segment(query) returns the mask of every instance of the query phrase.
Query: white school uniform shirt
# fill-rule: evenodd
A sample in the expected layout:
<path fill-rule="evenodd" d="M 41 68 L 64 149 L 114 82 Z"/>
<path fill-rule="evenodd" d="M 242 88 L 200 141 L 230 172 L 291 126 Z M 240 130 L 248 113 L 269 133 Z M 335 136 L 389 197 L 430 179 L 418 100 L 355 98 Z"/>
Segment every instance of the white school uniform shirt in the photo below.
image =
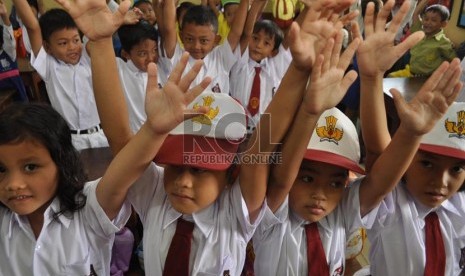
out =
<path fill-rule="evenodd" d="M 263 215 L 263 207 L 254 224 L 249 223 L 247 207 L 241 193 L 239 183 L 235 183 L 228 189 L 224 191 L 212 205 L 190 216 L 184 216 L 172 207 L 165 192 L 163 181 L 164 173 L 163 168 L 159 167 L 152 163 L 142 176 L 131 188 L 128 195 L 129 200 L 140 217 L 144 230 L 143 236 L 144 264 L 146 275 L 162 275 L 167 254 L 176 229 L 177 219 L 182 217 L 195 223 L 189 265 L 189 275 L 227 275 L 240 275 L 245 261 L 246 247 Z"/>
<path fill-rule="evenodd" d="M 416 202 L 406 189 L 405 184 L 401 182 L 382 202 L 374 223 L 371 228 L 366 230 L 371 245 L 370 250 L 370 265 L 371 275 L 408 275 L 417 276 L 424 275 L 426 260 L 425 237 L 425 217 L 432 211 L 436 211 L 440 221 L 440 226 L 446 253 L 446 266 L 445 275 L 459 275 L 465 263 L 465 212 L 465 195 L 463 191 L 457 193 L 435 210 L 427 208 Z"/>
<path fill-rule="evenodd" d="M 307 241 L 305 229 L 305 225 L 310 223 L 302 219 L 289 208 L 288 197 L 284 202 L 274 214 L 269 208 L 266 208 L 265 215 L 255 233 L 253 239 L 253 243 L 255 255 L 254 269 L 255 275 L 259 276 L 278 275 L 308 275 L 307 250 Z M 331 213 L 318 222 L 318 228 L 328 264 L 330 275 L 344 275 L 345 263 L 346 233 L 350 233 L 359 228 L 364 222 L 367 226 L 371 224 L 376 214 L 373 210 L 362 219 L 360 216 L 359 193 L 359 184 L 354 183 L 351 187 L 347 187 L 342 200 L 339 204 Z"/>
<path fill-rule="evenodd" d="M 71 130 L 85 130 L 99 125 L 100 121 L 93 92 L 90 59 L 84 45 L 82 55 L 79 62 L 75 65 L 67 64 L 55 58 L 47 53 L 42 46 L 36 58 L 34 54 L 31 55 L 31 63 L 46 85 L 47 92 L 52 106 L 66 121 Z M 82 135 L 72 135 L 73 144 L 78 150 L 90 147 L 104 147 L 108 146 L 107 140 L 101 129 L 95 133 Z"/>
<path fill-rule="evenodd" d="M 236 62 L 236 58 L 228 41 L 226 39 L 223 44 L 217 46 L 203 58 L 203 64 L 197 76 L 191 84 L 191 88 L 201 83 L 202 80 L 206 77 L 210 77 L 212 80 L 210 84 L 205 90 L 211 89 L 213 92 L 230 94 L 229 80 L 229 76 L 231 69 Z M 185 50 L 177 43 L 174 55 L 171 59 L 171 63 L 174 68 L 180 59 Z M 192 67 L 197 60 L 190 56 L 184 74 L 186 74 Z"/>
<path fill-rule="evenodd" d="M 292 58 L 289 51 L 285 49 L 280 45 L 279 52 L 275 57 L 263 59 L 260 64 L 250 58 L 249 53 L 249 48 L 246 49 L 242 55 L 240 55 L 240 51 L 236 49 L 235 54 L 238 61 L 232 68 L 230 76 L 230 92 L 231 96 L 240 102 L 243 106 L 248 114 L 249 121 L 248 119 L 249 132 L 251 133 L 253 128 L 258 124 L 260 117 L 264 112 L 271 101 L 289 65 Z M 260 78 L 260 100 L 258 112 L 252 117 L 247 108 L 255 75 L 255 67 L 261 67 Z"/>
<path fill-rule="evenodd" d="M 44 213 L 44 223 L 39 238 L 35 238 L 27 218 L 14 213 L 5 207 L 0 207 L 0 228 L 1 232 L 0 239 L 0 276 L 23 275 L 90 275 L 91 264 L 98 275 L 110 275 L 110 269 L 111 251 L 115 235 L 125 224 L 131 213 L 131 205 L 126 201 L 115 220 L 110 221 L 97 201 L 95 191 L 99 179 L 85 184 L 83 192 L 87 197 L 86 204 L 80 211 L 74 212 L 70 218 L 60 214 L 57 220 L 53 220 L 52 215 L 60 209 L 59 199 L 55 198 Z"/>
<path fill-rule="evenodd" d="M 3 31 L 2 35 L 3 39 L 3 45 L 0 51 L 5 51 L 6 54 L 10 57 L 12 61 L 16 61 L 17 57 L 16 48 L 16 40 L 14 39 L 14 35 L 12 25 L 9 26 L 3 25 Z M 8 65 L 4 65 L 3 67 L 9 67 L 9 63 Z"/>
<path fill-rule="evenodd" d="M 118 68 L 119 76 L 124 93 L 128 109 L 129 121 L 132 132 L 135 133 L 139 130 L 142 125 L 146 120 L 145 105 L 145 101 L 147 82 L 147 73 L 138 69 L 131 60 L 125 61 L 120 58 L 116 58 Z M 161 88 L 166 82 L 169 74 L 170 62 L 165 58 L 159 56 L 159 62 L 157 63 L 158 85 Z"/>

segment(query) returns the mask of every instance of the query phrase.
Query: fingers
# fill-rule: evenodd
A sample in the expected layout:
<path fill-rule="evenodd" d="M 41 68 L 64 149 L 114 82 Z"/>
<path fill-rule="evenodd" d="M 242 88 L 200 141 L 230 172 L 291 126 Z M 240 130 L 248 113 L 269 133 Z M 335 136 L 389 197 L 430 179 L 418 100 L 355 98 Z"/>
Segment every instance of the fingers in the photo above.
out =
<path fill-rule="evenodd" d="M 150 89 L 154 88 L 158 89 L 158 80 L 157 67 L 155 63 L 149 63 L 147 67 L 147 75 L 148 73 L 147 82 L 147 93 Z"/>
<path fill-rule="evenodd" d="M 360 44 L 360 40 L 359 38 L 355 38 L 348 46 L 342 54 L 340 59 L 338 67 L 344 69 L 346 69 L 349 65 L 353 59 L 354 56 L 357 49 Z"/>
<path fill-rule="evenodd" d="M 173 82 L 176 84 L 178 84 L 186 67 L 189 58 L 189 54 L 186 52 L 184 52 L 179 61 L 174 68 L 170 74 L 168 80 Z"/>
<path fill-rule="evenodd" d="M 342 30 L 338 30 L 340 31 L 335 35 L 333 50 L 331 56 L 330 62 L 330 66 L 337 66 L 339 62 L 340 55 L 342 48 L 343 38 L 343 34 Z"/>
<path fill-rule="evenodd" d="M 203 78 L 202 82 L 198 85 L 189 90 L 185 95 L 186 102 L 190 103 L 191 102 L 201 94 L 208 86 L 211 82 L 211 78 L 208 77 L 204 79 Z"/>
<path fill-rule="evenodd" d="M 374 12 L 374 8 L 375 8 L 374 4 L 370 2 L 370 3 L 367 4 L 365 13 L 364 22 L 364 32 L 367 37 L 371 36 L 374 32 L 374 17 L 375 19 Z"/>
<path fill-rule="evenodd" d="M 317 56 L 314 64 L 312 69 L 311 76 L 311 80 L 316 80 L 320 78 L 322 74 L 322 70 L 323 65 L 325 62 L 325 58 L 323 54 L 321 54 Z"/>
<path fill-rule="evenodd" d="M 192 67 L 180 80 L 178 85 L 182 92 L 183 91 L 187 91 L 191 84 L 195 79 L 200 71 L 201 67 L 202 67 L 203 63 L 201 60 L 197 60 Z"/>
<path fill-rule="evenodd" d="M 64 9 L 65 10 L 69 13 L 71 14 L 72 12 L 73 5 L 75 5 L 74 2 L 75 1 L 63 0 L 56 0 L 54 1 L 61 5 Z"/>
<path fill-rule="evenodd" d="M 398 113 L 399 114 L 405 114 L 405 112 L 403 111 L 407 110 L 407 103 L 399 91 L 398 89 L 393 88 L 389 90 L 392 95 L 395 106 Z"/>
<path fill-rule="evenodd" d="M 399 44 L 395 46 L 397 56 L 400 57 L 415 45 L 422 40 L 424 36 L 424 32 L 420 31 L 418 31 L 408 36 L 404 41 Z"/>
<path fill-rule="evenodd" d="M 443 96 L 447 98 L 451 98 L 452 95 L 453 97 L 454 90 L 456 85 L 460 83 L 461 72 L 460 65 L 460 60 L 456 57 L 449 65 L 449 66 L 440 80 L 438 85 L 437 88 L 441 92 Z M 452 98 L 455 99 L 455 97 Z"/>
<path fill-rule="evenodd" d="M 331 56 L 333 53 L 335 42 L 334 38 L 329 38 L 331 39 L 328 39 L 325 47 L 324 48 L 322 53 L 324 57 L 324 60 L 321 71 L 323 73 L 329 70 L 331 63 Z"/>
<path fill-rule="evenodd" d="M 351 85 L 354 83 L 357 78 L 358 75 L 356 71 L 352 70 L 350 70 L 344 77 L 341 82 L 341 91 L 343 91 L 345 95 L 346 94 Z"/>
<path fill-rule="evenodd" d="M 122 0 L 118 8 L 118 13 L 124 17 L 124 16 L 127 12 L 129 9 L 131 5 L 131 1 L 129 0 Z"/>
<path fill-rule="evenodd" d="M 389 0 L 389 1 L 385 3 L 376 16 L 375 31 L 376 32 L 384 32 L 387 20 L 391 13 L 391 11 L 395 3 L 395 1 L 393 0 Z"/>

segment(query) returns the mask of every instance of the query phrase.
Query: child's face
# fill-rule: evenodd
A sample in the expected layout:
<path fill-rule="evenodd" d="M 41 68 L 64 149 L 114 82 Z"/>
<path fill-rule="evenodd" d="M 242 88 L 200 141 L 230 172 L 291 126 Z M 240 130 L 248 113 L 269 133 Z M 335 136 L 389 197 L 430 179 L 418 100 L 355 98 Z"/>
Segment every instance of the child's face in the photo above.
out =
<path fill-rule="evenodd" d="M 348 171 L 340 167 L 320 162 L 304 160 L 299 171 L 299 173 L 289 193 L 289 205 L 292 210 L 303 219 L 310 222 L 316 222 L 331 213 L 336 207 L 342 198 L 346 184 L 348 180 Z"/>
<path fill-rule="evenodd" d="M 151 62 L 157 63 L 158 59 L 158 47 L 156 41 L 149 39 L 147 39 L 132 47 L 128 54 L 126 51 L 122 50 L 121 56 L 128 60 L 131 60 L 138 69 L 146 73 L 148 64 Z"/>
<path fill-rule="evenodd" d="M 419 202 L 427 207 L 434 208 L 440 206 L 444 201 L 448 199 L 456 193 L 465 181 L 465 160 L 430 153 L 422 151 L 418 151 L 405 175 L 406 186 L 411 195 Z"/>
<path fill-rule="evenodd" d="M 182 28 L 181 33 L 181 38 L 185 49 L 193 58 L 198 59 L 203 59 L 206 55 L 212 51 L 219 41 L 219 36 L 214 33 L 211 25 L 197 25 L 192 23 L 188 23 Z"/>
<path fill-rule="evenodd" d="M 50 37 L 48 41 L 44 41 L 44 47 L 47 52 L 54 57 L 68 64 L 74 65 L 78 63 L 81 57 L 82 51 L 82 43 L 77 29 L 63 29 L 53 32 Z"/>
<path fill-rule="evenodd" d="M 269 36 L 271 35 L 266 34 L 264 30 L 261 30 L 257 33 L 252 34 L 252 38 L 249 44 L 249 54 L 250 58 L 257 62 L 259 62 L 265 58 L 270 57 L 271 57 L 273 53 L 274 43 L 275 45 L 274 37 Z"/>
<path fill-rule="evenodd" d="M 175 210 L 184 214 L 191 214 L 199 211 L 211 205 L 219 196 L 227 185 L 226 171 L 216 171 L 196 169 L 192 167 L 176 166 L 166 165 L 164 172 L 164 187 L 169 200 Z"/>
<path fill-rule="evenodd" d="M 226 21 L 228 25 L 228 26 L 232 26 L 233 22 L 236 12 L 238 9 L 239 5 L 237 4 L 229 4 L 225 7 L 224 12 L 224 16 Z"/>
<path fill-rule="evenodd" d="M 0 145 L 0 201 L 13 212 L 21 215 L 36 216 L 43 216 L 43 212 L 54 197 L 58 186 L 58 169 L 51 157 L 48 149 L 41 144 L 31 140 L 26 140 L 19 143 Z"/>
<path fill-rule="evenodd" d="M 424 13 L 422 20 L 422 29 L 424 32 L 426 36 L 430 36 L 434 35 L 440 31 L 441 31 L 441 29 L 445 27 L 447 23 L 446 21 L 442 21 L 440 14 L 436 12 L 431 11 Z"/>
<path fill-rule="evenodd" d="M 155 25 L 156 21 L 156 17 L 155 13 L 151 4 L 143 2 L 136 6 L 139 8 L 143 14 L 142 16 L 144 20 L 148 21 L 151 25 Z"/>

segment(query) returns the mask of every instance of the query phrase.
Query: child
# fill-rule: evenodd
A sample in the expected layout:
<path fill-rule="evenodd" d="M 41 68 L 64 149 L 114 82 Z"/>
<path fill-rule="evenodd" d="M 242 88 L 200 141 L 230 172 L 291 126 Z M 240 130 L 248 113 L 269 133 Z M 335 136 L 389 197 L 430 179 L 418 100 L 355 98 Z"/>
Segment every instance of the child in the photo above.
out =
<path fill-rule="evenodd" d="M 413 17 L 413 22 L 411 28 L 412 33 L 421 29 L 425 34 L 424 39 L 410 49 L 410 60 L 405 69 L 393 72 L 388 75 L 391 77 L 409 77 L 421 75 L 428 76 L 432 74 L 437 67 L 444 61 L 450 61 L 457 56 L 451 42 L 445 35 L 443 30 L 446 26 L 450 17 L 450 13 L 447 7 L 439 4 L 428 6 L 422 14 L 420 19 L 420 14 L 429 0 L 422 0 L 416 7 Z"/>
<path fill-rule="evenodd" d="M 0 263 L 2 275 L 109 275 L 111 249 L 115 233 L 123 226 L 129 217 L 131 209 L 128 203 L 123 203 L 124 197 L 115 198 L 113 189 L 118 187 L 119 172 L 113 168 L 107 171 L 117 177 L 111 181 L 109 174 L 101 180 L 85 183 L 86 178 L 77 152 L 72 145 L 69 127 L 62 117 L 48 105 L 28 104 L 8 106 L 0 115 L 0 233 Z"/>
<path fill-rule="evenodd" d="M 405 130 L 412 139 L 418 140 L 419 148 L 415 152 L 407 170 L 397 187 L 383 199 L 371 228 L 367 232 L 370 243 L 370 271 L 372 275 L 459 275 L 462 269 L 463 243 L 463 219 L 465 215 L 463 208 L 465 198 L 460 190 L 465 180 L 465 173 L 463 169 L 465 157 L 465 144 L 459 130 L 462 123 L 463 104 L 452 103 L 461 89 L 459 60 L 455 59 L 450 63 L 444 62 L 425 83 L 416 96 L 408 105 L 417 110 L 423 110 L 417 99 L 434 103 L 436 108 L 424 110 L 425 115 L 417 118 L 419 123 L 424 124 L 429 116 L 440 118 L 436 124 L 427 126 L 432 130 L 422 138 L 415 135 L 412 129 L 404 130 L 398 129 L 396 134 Z M 394 46 L 394 29 L 386 31 L 378 28 L 371 27 L 357 53 L 360 67 L 362 95 L 361 99 L 362 130 L 367 152 L 367 170 L 380 154 L 390 150 L 385 146 L 391 141 L 387 128 L 382 86 L 383 74 L 394 62 L 398 56 L 409 48 Z M 434 223 L 436 213 L 439 219 L 435 240 L 440 241 L 431 256 L 430 246 L 430 217 Z M 414 33 L 407 38 L 410 46 L 422 38 L 422 33 Z M 436 266 L 440 270 L 434 270 L 429 266 L 436 264 L 430 260 L 437 260 Z M 384 24 L 383 19 L 377 18 L 376 26 Z M 398 103 L 398 92 L 393 89 L 394 99 Z M 435 96 L 441 93 L 445 98 L 439 101 Z M 402 101 L 396 107 L 408 104 Z M 399 109 L 399 115 L 407 114 Z M 372 9 L 366 12 L 372 14 Z M 368 155 L 374 156 L 369 160 Z M 427 96 L 431 91 L 433 95 Z"/>
<path fill-rule="evenodd" d="M 73 143 L 78 150 L 91 147 L 100 147 L 109 146 L 100 124 L 100 120 L 98 115 L 92 90 L 92 83 L 89 58 L 82 44 L 78 29 L 70 16 L 61 9 L 51 9 L 41 16 L 39 22 L 33 14 L 26 0 L 14 0 L 13 2 L 22 21 L 27 29 L 32 48 L 31 64 L 45 82 L 48 96 L 52 105 L 68 123 L 71 130 Z"/>
<path fill-rule="evenodd" d="M 135 7 L 139 9 L 142 13 L 142 19 L 148 22 L 152 27 L 156 27 L 157 19 L 151 2 L 147 0 L 136 0 L 134 3 L 133 7 Z"/>
<path fill-rule="evenodd" d="M 145 93 L 147 84 L 147 65 L 152 62 L 159 64 L 158 75 L 159 85 L 161 88 L 168 78 L 170 65 L 169 61 L 159 55 L 158 38 L 158 33 L 152 26 L 145 21 L 141 21 L 133 25 L 123 25 L 118 29 L 118 33 L 122 46 L 121 55 L 124 60 L 117 58 L 119 72 L 119 78 L 124 91 L 128 108 L 131 128 L 134 134 L 138 130 L 146 119 L 144 108 Z"/>
<path fill-rule="evenodd" d="M 172 64 L 176 63 L 185 51 L 189 53 L 191 57 L 188 68 L 194 64 L 196 60 L 203 59 L 204 65 L 193 85 L 198 84 L 203 77 L 210 76 L 213 78 L 209 88 L 213 92 L 230 94 L 229 83 L 229 74 L 232 67 L 237 60 L 233 53 L 239 43 L 244 26 L 248 7 L 248 1 L 244 0 L 240 4 L 234 20 L 231 31 L 229 32 L 227 41 L 221 45 L 217 47 L 220 38 L 217 34 L 218 28 L 218 24 L 217 19 L 210 7 L 200 5 L 191 7 L 187 10 L 182 22 L 181 29 L 181 39 L 183 43 L 184 50 L 180 48 L 178 43 L 175 47 L 166 49 L 167 57 L 171 58 Z M 174 25 L 174 21 L 166 23 L 166 31 L 173 31 L 174 27 L 169 29 L 168 24 Z M 172 0 L 166 1 L 165 5 L 169 4 Z M 169 20 L 164 15 L 164 19 Z"/>
<path fill-rule="evenodd" d="M 21 78 L 16 59 L 17 55 L 16 48 L 16 44 L 11 23 L 9 19 L 7 8 L 4 2 L 0 0 L 0 16 L 2 20 L 0 27 L 2 32 L 0 39 L 0 89 L 12 89 L 17 91 L 12 98 L 16 101 L 28 102 L 28 98 L 24 84 Z"/>
<path fill-rule="evenodd" d="M 218 23 L 218 34 L 221 38 L 218 44 L 222 44 L 227 38 L 234 20 L 235 15 L 239 7 L 240 1 L 236 0 L 225 0 L 221 1 L 221 5 L 224 11 L 220 11 L 216 5 L 215 0 L 208 0 L 208 5 L 214 12 L 217 17 Z"/>

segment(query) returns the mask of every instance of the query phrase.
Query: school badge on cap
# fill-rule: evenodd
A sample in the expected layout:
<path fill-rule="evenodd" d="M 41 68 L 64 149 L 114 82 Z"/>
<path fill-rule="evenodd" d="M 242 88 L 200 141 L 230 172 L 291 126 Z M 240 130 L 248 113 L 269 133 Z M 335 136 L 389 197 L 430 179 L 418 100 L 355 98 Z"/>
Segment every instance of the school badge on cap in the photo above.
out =
<path fill-rule="evenodd" d="M 180 124 L 171 131 L 154 159 L 155 162 L 162 164 L 191 166 L 204 169 L 215 170 L 225 170 L 234 162 L 239 145 L 246 134 L 246 114 L 244 108 L 235 100 L 227 94 L 209 91 L 201 93 L 187 108 L 197 109 L 203 106 L 209 107 L 209 111 L 205 114 L 199 115 Z"/>
<path fill-rule="evenodd" d="M 421 150 L 430 152 L 441 155 L 453 157 L 461 159 L 465 159 L 465 103 L 461 102 L 454 102 L 449 108 L 445 115 L 439 120 L 431 131 L 423 136 L 420 146 Z"/>
<path fill-rule="evenodd" d="M 326 163 L 342 167 L 357 173 L 364 174 L 364 169 L 359 166 L 360 154 L 359 138 L 358 137 L 357 131 L 351 120 L 336 108 L 331 108 L 322 113 L 318 121 L 307 148 L 304 159 Z"/>

